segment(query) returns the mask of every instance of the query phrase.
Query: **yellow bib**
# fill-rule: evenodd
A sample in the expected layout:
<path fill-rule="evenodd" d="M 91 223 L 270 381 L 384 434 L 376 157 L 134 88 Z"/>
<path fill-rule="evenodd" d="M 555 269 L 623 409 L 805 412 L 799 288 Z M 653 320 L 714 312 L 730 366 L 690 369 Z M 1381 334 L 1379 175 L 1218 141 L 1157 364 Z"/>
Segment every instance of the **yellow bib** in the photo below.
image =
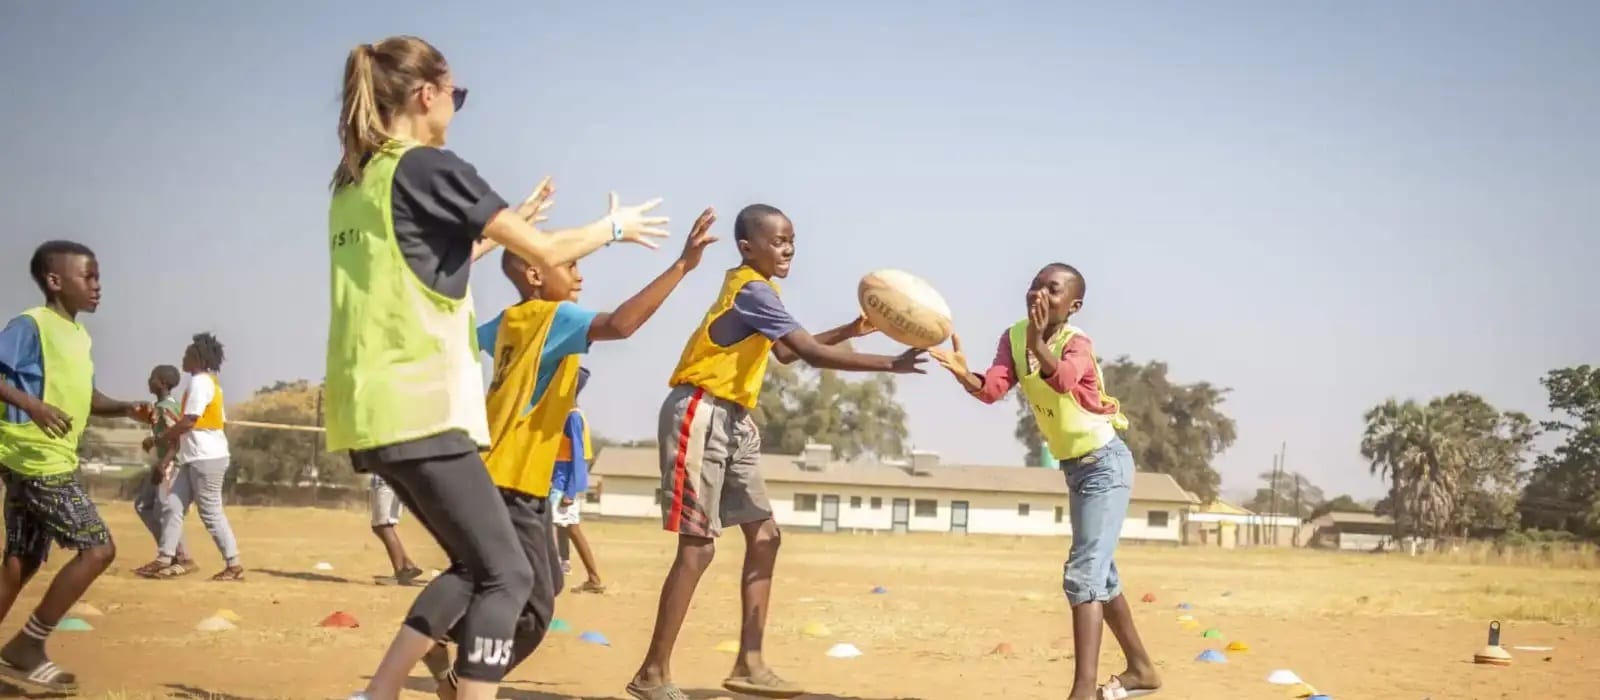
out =
<path fill-rule="evenodd" d="M 562 441 L 565 418 L 575 404 L 580 357 L 575 355 L 564 358 L 537 403 L 528 409 L 534 393 L 544 346 L 559 303 L 532 299 L 509 308 L 503 313 L 497 332 L 492 379 L 486 403 L 492 445 L 482 456 L 493 481 L 499 487 L 539 497 L 548 496 L 554 466 Z"/>
<path fill-rule="evenodd" d="M 1095 414 L 1084 409 L 1073 395 L 1059 393 L 1039 374 L 1037 362 L 1028 351 L 1027 334 L 1028 321 L 1024 320 L 1011 327 L 1009 337 L 1014 365 L 1019 381 L 1019 389 L 1025 396 L 1052 456 L 1058 460 L 1076 459 L 1102 447 L 1115 438 L 1117 429 L 1126 429 L 1128 424 L 1119 407 L 1114 415 Z M 1072 337 L 1082 332 L 1073 327 L 1065 326 L 1050 343 L 1050 351 L 1058 357 Z M 1097 362 L 1091 358 L 1104 402 L 1117 406 L 1117 401 L 1105 393 L 1104 379 Z"/>
<path fill-rule="evenodd" d="M 731 310 L 735 296 L 748 283 L 757 282 L 771 285 L 775 293 L 779 292 L 779 285 L 747 266 L 741 266 L 728 271 L 721 291 L 700 325 L 691 337 L 669 382 L 669 386 L 693 385 L 718 398 L 751 408 L 755 407 L 762 387 L 773 341 L 757 332 L 744 339 L 726 348 L 715 344 L 710 337 L 710 327 L 715 320 Z"/>
<path fill-rule="evenodd" d="M 214 393 L 211 399 L 197 419 L 193 427 L 199 430 L 224 430 L 224 404 L 222 388 L 215 374 L 207 374 L 213 384 Z M 189 392 L 186 389 L 180 406 L 187 406 Z"/>
<path fill-rule="evenodd" d="M 582 420 L 582 456 L 587 460 L 592 460 L 593 456 L 589 427 L 587 421 Z M 557 458 L 557 461 L 572 461 L 573 457 L 574 447 L 569 439 L 562 439 Z M 582 414 L 581 409 L 573 408 L 570 413 L 579 415 L 581 420 Z"/>

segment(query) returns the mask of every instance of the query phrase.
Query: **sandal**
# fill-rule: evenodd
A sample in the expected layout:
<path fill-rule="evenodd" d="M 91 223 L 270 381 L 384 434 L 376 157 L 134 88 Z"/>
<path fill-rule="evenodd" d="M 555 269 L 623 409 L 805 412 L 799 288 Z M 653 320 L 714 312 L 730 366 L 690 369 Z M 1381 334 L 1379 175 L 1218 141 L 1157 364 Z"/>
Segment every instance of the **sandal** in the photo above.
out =
<path fill-rule="evenodd" d="M 150 579 L 160 578 L 160 572 L 172 565 L 162 563 L 158 560 L 153 560 L 132 570 L 132 573 L 140 577 Z"/>
<path fill-rule="evenodd" d="M 1098 700 L 1123 700 L 1151 695 L 1157 692 L 1159 688 L 1143 689 L 1128 689 L 1123 686 L 1121 679 L 1114 674 L 1107 683 L 1098 689 Z"/>
<path fill-rule="evenodd" d="M 688 696 L 674 684 L 666 683 L 656 686 L 648 687 L 640 685 L 637 681 L 631 681 L 626 687 L 626 692 L 637 700 L 690 700 Z"/>
<path fill-rule="evenodd" d="M 239 566 L 230 566 L 211 577 L 211 581 L 221 582 L 242 581 L 244 577 L 244 569 Z"/>
<path fill-rule="evenodd" d="M 764 668 L 754 674 L 729 677 L 723 681 L 722 687 L 732 692 L 768 698 L 784 699 L 791 698 L 804 694 L 803 688 L 780 677 L 769 668 Z"/>
<path fill-rule="evenodd" d="M 0 661 L 0 677 L 54 693 L 72 694 L 76 692 L 78 688 L 74 674 L 66 671 L 49 660 L 44 660 L 31 670 L 24 671 L 8 662 Z"/>
<path fill-rule="evenodd" d="M 606 589 L 605 585 L 591 581 L 585 581 L 584 583 L 572 589 L 572 593 L 586 593 L 601 594 L 605 593 Z"/>

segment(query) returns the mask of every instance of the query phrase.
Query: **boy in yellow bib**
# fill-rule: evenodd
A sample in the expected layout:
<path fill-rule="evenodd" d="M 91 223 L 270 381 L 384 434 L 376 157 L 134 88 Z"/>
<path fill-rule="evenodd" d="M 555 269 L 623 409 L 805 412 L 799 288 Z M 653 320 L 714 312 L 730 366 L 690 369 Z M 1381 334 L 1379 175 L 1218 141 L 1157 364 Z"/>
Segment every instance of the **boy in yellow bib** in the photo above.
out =
<path fill-rule="evenodd" d="M 1072 607 L 1076 672 L 1069 700 L 1114 700 L 1148 694 L 1160 687 L 1159 677 L 1135 627 L 1130 608 L 1122 592 L 1113 555 L 1129 505 L 1135 467 L 1131 453 L 1116 432 L 1128 426 L 1116 400 L 1106 394 L 1090 338 L 1069 323 L 1070 316 L 1081 309 L 1085 286 L 1082 275 L 1070 265 L 1052 262 L 1037 273 L 1026 295 L 1028 315 L 1001 336 L 993 364 L 982 376 L 969 371 L 958 337 L 952 337 L 952 348 L 929 351 L 971 395 L 986 403 L 994 403 L 1015 387 L 1025 395 L 1052 455 L 1059 459 L 1070 491 L 1069 510 L 1073 541 L 1063 575 L 1063 588 Z M 1110 626 L 1128 661 L 1127 669 L 1102 686 L 1096 687 L 1102 625 Z"/>
<path fill-rule="evenodd" d="M 724 688 L 737 693 L 784 698 L 800 695 L 803 689 L 777 676 L 766 664 L 761 653 L 774 566 L 780 539 L 759 469 L 760 436 L 750 412 L 757 404 L 769 356 L 785 363 L 800 359 L 819 369 L 922 373 L 923 351 L 913 349 L 896 356 L 855 353 L 837 344 L 873 330 L 861 318 L 813 337 L 784 309 L 775 279 L 787 277 L 795 249 L 795 226 L 779 209 L 758 203 L 741 210 L 734 227 L 742 264 L 727 272 L 721 291 L 683 351 L 659 416 L 658 431 L 664 529 L 678 534 L 677 555 L 664 583 L 649 652 L 625 690 L 638 700 L 682 700 L 687 696 L 670 680 L 670 656 L 696 587 L 715 552 L 714 541 L 724 527 L 739 526 L 748 542 L 741 581 L 741 648 Z"/>
<path fill-rule="evenodd" d="M 630 338 L 655 312 L 685 276 L 699 264 L 705 247 L 718 240 L 708 233 L 716 215 L 707 208 L 696 221 L 679 258 L 663 273 L 611 313 L 589 311 L 575 304 L 583 285 L 576 261 L 554 266 L 531 264 L 507 250 L 501 266 L 523 300 L 478 329 L 479 346 L 493 355 L 493 372 L 486 403 L 492 444 L 482 457 L 509 513 L 512 525 L 533 574 L 533 590 L 521 611 L 509 647 L 457 649 L 474 662 L 503 663 L 508 674 L 538 647 L 553 617 L 554 600 L 564 584 L 552 524 L 551 485 L 569 414 L 575 404 L 581 377 L 580 357 L 596 342 Z M 430 629 L 449 628 L 460 614 L 460 605 L 433 605 L 426 590 L 411 614 L 424 616 Z M 439 684 L 440 697 L 454 697 L 447 653 L 437 645 L 423 659 Z M 450 637 L 460 643 L 459 629 L 452 629 Z"/>
<path fill-rule="evenodd" d="M 77 243 L 53 240 L 40 246 L 31 257 L 30 272 L 46 301 L 11 320 L 0 333 L 0 475 L 5 487 L 5 557 L 0 572 L 0 621 L 9 613 L 20 592 L 44 564 L 53 543 L 76 551 L 74 558 L 59 569 L 34 611 L 13 639 L 0 648 L 0 678 L 55 693 L 73 693 L 77 688 L 76 677 L 48 660 L 44 644 L 62 617 L 114 560 L 116 550 L 109 532 L 78 478 L 77 445 L 90 416 L 127 416 L 147 423 L 152 418 L 149 404 L 114 401 L 96 391 L 90 336 L 76 316 L 96 311 L 100 300 L 99 266 L 91 249 Z"/>

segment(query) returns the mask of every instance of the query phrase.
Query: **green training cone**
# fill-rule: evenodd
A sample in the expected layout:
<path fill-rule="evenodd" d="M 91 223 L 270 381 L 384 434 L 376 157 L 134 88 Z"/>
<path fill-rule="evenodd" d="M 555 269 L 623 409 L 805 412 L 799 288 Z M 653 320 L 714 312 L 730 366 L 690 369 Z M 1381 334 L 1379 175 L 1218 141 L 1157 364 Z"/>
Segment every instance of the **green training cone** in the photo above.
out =
<path fill-rule="evenodd" d="M 571 627 L 565 620 L 559 619 L 553 619 L 548 628 L 548 632 L 567 632 L 571 631 Z"/>
<path fill-rule="evenodd" d="M 1218 629 L 1208 629 L 1203 632 L 1202 637 L 1213 639 L 1220 638 L 1223 636 Z"/>
<path fill-rule="evenodd" d="M 90 631 L 94 629 L 89 623 L 80 618 L 73 617 L 69 617 L 61 620 L 57 625 L 55 629 L 58 631 Z"/>

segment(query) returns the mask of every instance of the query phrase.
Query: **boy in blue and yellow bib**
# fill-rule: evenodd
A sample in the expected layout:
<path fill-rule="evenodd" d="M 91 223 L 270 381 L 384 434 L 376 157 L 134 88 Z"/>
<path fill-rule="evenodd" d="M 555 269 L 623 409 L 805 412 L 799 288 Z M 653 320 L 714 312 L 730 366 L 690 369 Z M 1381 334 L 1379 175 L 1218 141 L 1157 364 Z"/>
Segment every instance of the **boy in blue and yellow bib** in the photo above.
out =
<path fill-rule="evenodd" d="M 714 540 L 728 525 L 741 528 L 747 543 L 742 580 L 741 648 L 724 688 L 737 693 L 784 698 L 802 694 L 801 688 L 778 677 L 765 663 L 761 652 L 772 574 L 780 539 L 759 467 L 761 437 L 750 412 L 757 404 L 770 356 L 788 364 L 798 358 L 819 369 L 919 373 L 924 353 L 914 349 L 896 356 L 857 353 L 837 344 L 872 331 L 862 317 L 814 337 L 789 315 L 780 300 L 776 279 L 786 277 L 795 251 L 795 226 L 779 209 L 757 203 L 741 210 L 734 228 L 742 263 L 727 273 L 718 296 L 691 337 L 669 382 L 671 389 L 659 414 L 658 431 L 664 529 L 679 534 L 676 558 L 663 585 L 658 616 L 647 657 L 625 690 L 638 700 L 678 700 L 685 695 L 672 683 L 668 661 L 699 579 L 714 556 Z"/>
<path fill-rule="evenodd" d="M 1063 263 L 1051 263 L 1038 272 L 1026 295 L 1028 315 L 1002 334 L 993 364 L 982 376 L 970 372 L 958 338 L 953 336 L 951 350 L 935 349 L 930 352 L 976 399 L 993 404 L 1015 387 L 1024 394 L 1051 454 L 1058 458 L 1069 488 L 1069 511 L 1073 542 L 1063 573 L 1064 591 L 1073 609 L 1076 668 L 1070 700 L 1131 697 L 1160 688 L 1158 673 L 1135 628 L 1130 608 L 1122 591 L 1113 555 L 1129 505 L 1135 465 L 1130 451 L 1116 432 L 1128 426 L 1117 401 L 1106 394 L 1090 338 L 1069 323 L 1070 316 L 1081 309 L 1085 286 L 1081 272 Z M 1127 669 L 1097 688 L 1101 629 L 1109 623 L 1128 661 Z"/>
<path fill-rule="evenodd" d="M 562 573 L 571 574 L 570 551 L 575 545 L 586 572 L 587 580 L 573 590 L 580 593 L 605 593 L 605 587 L 592 550 L 581 523 L 582 504 L 588 487 L 589 465 L 594 456 L 588 423 L 581 408 L 576 405 L 570 410 L 563 430 L 563 436 L 552 479 L 550 499 L 557 501 L 553 516 Z M 580 395 L 588 380 L 589 370 L 581 369 L 576 392 Z"/>
<path fill-rule="evenodd" d="M 0 620 L 8 614 L 21 590 L 39 570 L 54 543 L 78 553 L 60 569 L 22 630 L 0 650 L 0 678 L 53 692 L 70 693 L 77 689 L 75 676 L 49 661 L 44 644 L 60 619 L 114 560 L 115 548 L 110 533 L 78 478 L 78 444 L 90 416 L 124 416 L 147 422 L 152 418 L 149 404 L 110 400 L 95 389 L 90 334 L 76 319 L 79 313 L 94 313 L 100 301 L 99 266 L 92 251 L 79 243 L 53 240 L 40 246 L 31 257 L 30 271 L 46 302 L 14 318 L 0 333 L 0 474 L 5 486 L 5 562 L 0 571 Z"/>
<path fill-rule="evenodd" d="M 705 247 L 718 240 L 708 232 L 716 217 L 709 208 L 698 217 L 681 254 L 667 270 L 611 313 L 587 311 L 576 304 L 583 283 L 576 261 L 557 266 L 532 265 L 508 250 L 503 253 L 502 269 L 523 299 L 478 329 L 478 345 L 494 359 L 487 401 L 491 446 L 482 458 L 508 509 L 515 532 L 533 572 L 533 589 L 519 616 L 510 648 L 461 649 L 457 652 L 505 666 L 507 674 L 531 654 L 543 640 L 553 615 L 554 600 L 563 585 L 552 525 L 551 486 L 568 416 L 574 405 L 582 372 L 578 361 L 594 342 L 623 340 L 635 333 L 655 312 L 685 276 L 699 264 Z M 446 629 L 455 622 L 449 615 L 459 613 L 459 606 L 429 606 L 424 595 L 412 613 L 427 618 L 429 629 Z M 454 683 L 444 648 L 436 645 L 423 659 L 447 696 Z"/>

